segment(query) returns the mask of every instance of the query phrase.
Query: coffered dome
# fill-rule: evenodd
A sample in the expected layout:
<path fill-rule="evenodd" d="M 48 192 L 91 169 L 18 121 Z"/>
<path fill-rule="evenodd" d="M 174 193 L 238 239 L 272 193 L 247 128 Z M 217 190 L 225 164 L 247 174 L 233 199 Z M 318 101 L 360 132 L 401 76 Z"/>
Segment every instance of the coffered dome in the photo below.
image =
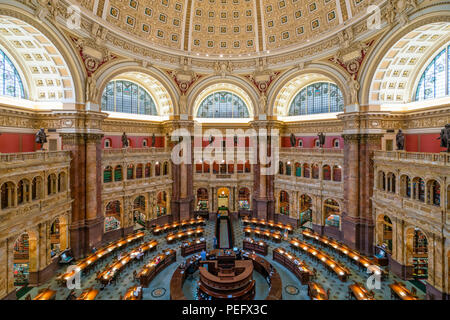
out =
<path fill-rule="evenodd" d="M 155 48 L 163 51 L 190 55 L 196 57 L 215 57 L 220 58 L 257 56 L 262 54 L 269 55 L 293 50 L 315 40 L 319 40 L 337 32 L 342 27 L 360 18 L 367 13 L 368 0 L 353 0 L 342 2 L 327 0 L 314 0 L 308 1 L 294 0 L 132 0 L 88 1 L 84 0 L 80 3 L 97 16 L 106 27 L 111 31 L 134 36 Z"/>

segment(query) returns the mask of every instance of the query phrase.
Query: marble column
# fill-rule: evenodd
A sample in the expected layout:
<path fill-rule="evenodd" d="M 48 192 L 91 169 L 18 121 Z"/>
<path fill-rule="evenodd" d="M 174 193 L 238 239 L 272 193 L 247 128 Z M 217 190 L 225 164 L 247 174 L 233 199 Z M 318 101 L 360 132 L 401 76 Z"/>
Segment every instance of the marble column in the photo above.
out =
<path fill-rule="evenodd" d="M 371 199 L 373 192 L 374 181 L 373 152 L 381 148 L 381 134 L 361 134 L 344 134 L 344 203 L 344 210 L 342 213 L 342 239 L 344 243 L 357 250 L 368 255 L 373 255 L 374 229 L 374 224 L 372 216 L 372 206 Z"/>

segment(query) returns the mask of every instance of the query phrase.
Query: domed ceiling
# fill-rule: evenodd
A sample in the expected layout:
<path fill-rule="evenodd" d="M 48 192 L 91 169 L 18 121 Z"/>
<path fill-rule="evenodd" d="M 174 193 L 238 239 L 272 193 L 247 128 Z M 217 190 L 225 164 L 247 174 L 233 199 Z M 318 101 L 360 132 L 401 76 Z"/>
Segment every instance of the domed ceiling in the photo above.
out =
<path fill-rule="evenodd" d="M 131 34 L 163 51 L 171 50 L 193 56 L 210 57 L 242 57 L 290 51 L 313 40 L 317 40 L 335 33 L 347 21 L 358 16 L 365 15 L 369 0 L 349 0 L 345 1 L 325 0 L 164 0 L 101 0 L 93 1 L 83 0 L 79 2 L 86 8 L 104 21 L 119 28 L 127 34 Z"/>

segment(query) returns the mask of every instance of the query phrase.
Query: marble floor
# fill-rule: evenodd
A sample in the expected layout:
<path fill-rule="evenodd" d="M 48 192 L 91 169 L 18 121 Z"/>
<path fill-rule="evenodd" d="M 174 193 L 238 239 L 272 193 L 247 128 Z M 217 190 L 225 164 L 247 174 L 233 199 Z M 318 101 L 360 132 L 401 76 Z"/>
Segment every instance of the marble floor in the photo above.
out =
<path fill-rule="evenodd" d="M 139 283 L 133 280 L 133 271 L 138 271 L 159 252 L 169 248 L 177 250 L 177 262 L 169 266 L 152 280 L 148 288 L 143 288 L 143 300 L 170 300 L 170 280 L 179 263 L 185 258 L 181 257 L 179 247 L 180 243 L 167 244 L 164 234 L 159 236 L 155 236 L 148 231 L 143 240 L 158 239 L 158 249 L 147 256 L 144 261 L 128 266 L 121 274 L 116 284 L 112 284 L 101 290 L 96 299 L 101 300 L 118 300 L 130 287 Z M 330 289 L 331 293 L 330 300 L 348 300 L 347 286 L 354 281 L 365 283 L 369 275 L 365 271 L 361 271 L 353 265 L 330 250 L 326 249 L 328 253 L 349 267 L 352 272 L 348 282 L 341 282 L 337 277 L 330 275 L 322 265 L 309 257 L 299 252 L 294 253 L 300 258 L 304 260 L 309 266 L 317 270 L 317 282 L 321 284 L 325 290 Z M 276 268 L 281 277 L 283 286 L 283 300 L 309 300 L 306 285 L 301 285 L 300 281 L 288 270 L 277 262 L 272 261 L 272 250 L 277 247 L 282 247 L 292 252 L 287 241 L 278 244 L 271 241 L 266 241 L 269 245 L 269 253 L 265 258 Z M 374 289 L 376 299 L 387 300 L 392 299 L 388 285 L 394 281 L 404 282 L 409 290 L 414 285 L 410 282 L 402 280 L 390 273 L 388 279 L 381 282 L 381 289 Z M 56 280 L 53 278 L 46 283 L 29 291 L 32 298 L 37 295 L 38 290 L 49 287 L 57 292 L 56 299 L 61 300 L 66 299 L 70 290 L 57 284 Z M 101 289 L 100 285 L 95 278 L 95 271 L 81 277 L 81 289 L 76 290 L 77 297 L 85 289 L 91 287 Z M 256 282 L 256 294 L 255 299 L 264 299 L 269 289 L 263 277 L 255 272 L 254 278 Z M 186 281 L 182 289 L 188 299 L 195 299 L 196 284 L 198 279 L 198 273 Z M 233 227 L 235 246 L 241 247 L 244 236 L 242 222 L 233 219 Z M 215 221 L 208 221 L 205 227 L 205 236 L 207 240 L 207 249 L 211 250 L 213 246 L 213 240 L 215 232 Z M 112 258 L 107 258 L 97 266 L 96 270 L 100 270 L 109 263 Z M 424 299 L 425 293 L 416 287 L 419 298 Z M 302 239 L 299 228 L 292 236 Z M 65 267 L 60 269 L 57 273 L 65 273 Z M 26 295 L 20 298 L 24 299 Z"/>

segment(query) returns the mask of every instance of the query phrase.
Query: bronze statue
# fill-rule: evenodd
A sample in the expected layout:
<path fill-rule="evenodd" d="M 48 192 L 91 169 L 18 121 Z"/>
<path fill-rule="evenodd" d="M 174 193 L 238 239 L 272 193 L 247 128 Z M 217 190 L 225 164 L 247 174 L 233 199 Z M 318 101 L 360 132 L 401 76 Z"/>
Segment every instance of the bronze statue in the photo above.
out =
<path fill-rule="evenodd" d="M 153 132 L 151 143 L 151 147 L 155 147 L 156 138 L 154 133 Z"/>
<path fill-rule="evenodd" d="M 41 144 L 41 151 L 43 150 L 44 144 L 45 143 L 47 142 L 47 136 L 44 128 L 41 128 L 36 134 L 35 142 Z"/>
<path fill-rule="evenodd" d="M 319 147 L 323 148 L 322 147 L 324 146 L 325 142 L 325 136 L 321 131 L 319 134 L 318 132 L 319 143 Z"/>
<path fill-rule="evenodd" d="M 211 135 L 209 138 L 209 144 L 212 144 L 214 142 L 215 138 Z"/>
<path fill-rule="evenodd" d="M 236 135 L 234 135 L 234 146 L 237 146 L 238 144 L 238 136 Z"/>
<path fill-rule="evenodd" d="M 124 131 L 121 139 L 122 141 L 122 148 L 127 148 L 129 146 L 128 139 L 128 138 L 125 132 Z"/>
<path fill-rule="evenodd" d="M 396 140 L 397 150 L 404 150 L 404 146 L 405 138 L 403 133 L 401 129 L 400 128 L 396 136 Z"/>
<path fill-rule="evenodd" d="M 440 146 L 443 147 L 447 148 L 446 152 L 450 153 L 450 124 L 447 124 L 446 123 L 445 128 L 444 127 L 441 131 L 439 139 L 441 140 L 441 142 Z"/>
<path fill-rule="evenodd" d="M 295 147 L 296 143 L 296 135 L 295 137 L 294 133 L 291 133 L 290 139 L 291 147 Z"/>

